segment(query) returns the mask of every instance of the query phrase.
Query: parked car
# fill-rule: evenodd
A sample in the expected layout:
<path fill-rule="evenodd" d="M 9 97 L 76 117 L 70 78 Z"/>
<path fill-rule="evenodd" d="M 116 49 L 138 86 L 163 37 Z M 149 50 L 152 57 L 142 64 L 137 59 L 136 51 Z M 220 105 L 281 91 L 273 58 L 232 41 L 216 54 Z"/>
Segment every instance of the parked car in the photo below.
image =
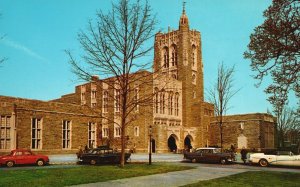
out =
<path fill-rule="evenodd" d="M 230 163 L 234 161 L 235 159 L 235 157 L 234 153 L 222 153 L 220 148 L 197 148 L 196 151 L 192 152 L 185 152 L 184 154 L 184 158 L 189 160 L 192 162 L 200 162 L 217 163 L 222 163 L 220 164 Z"/>
<path fill-rule="evenodd" d="M 258 153 L 250 154 L 250 157 L 249 162 L 251 163 L 258 164 L 263 167 L 265 167 L 269 165 L 276 165 L 295 166 L 300 166 L 300 155 L 294 155 L 292 152 L 288 151 L 276 151 L 276 152 L 272 154 Z"/>
<path fill-rule="evenodd" d="M 16 150 L 12 150 L 9 155 L 1 156 L 0 157 L 0 165 L 2 166 L 6 165 L 8 167 L 13 167 L 14 165 L 29 164 L 35 164 L 39 166 L 43 166 L 47 164 L 49 164 L 49 160 L 48 156 L 43 155 L 39 154 L 34 154 L 31 150 L 27 149 L 14 149 Z"/>
<path fill-rule="evenodd" d="M 86 153 L 84 153 L 79 156 L 79 160 L 78 163 L 81 164 L 89 164 L 93 165 L 97 164 L 114 163 L 119 163 L 120 161 L 121 156 L 121 152 L 118 152 L 106 146 L 102 146 L 98 148 L 91 149 Z M 125 153 L 125 163 L 130 158 L 131 154 L 132 153 Z"/>

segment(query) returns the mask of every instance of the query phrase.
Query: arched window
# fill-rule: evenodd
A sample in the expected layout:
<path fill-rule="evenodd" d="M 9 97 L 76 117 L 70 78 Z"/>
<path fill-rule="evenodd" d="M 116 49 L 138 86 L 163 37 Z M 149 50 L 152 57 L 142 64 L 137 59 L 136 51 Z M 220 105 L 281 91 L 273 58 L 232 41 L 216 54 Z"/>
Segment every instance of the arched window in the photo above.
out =
<path fill-rule="evenodd" d="M 140 127 L 136 126 L 134 128 L 134 136 L 139 136 L 139 128 Z"/>
<path fill-rule="evenodd" d="M 164 68 L 168 68 L 169 66 L 169 51 L 167 47 L 165 47 L 163 51 L 163 64 Z"/>
<path fill-rule="evenodd" d="M 172 66 L 177 66 L 177 50 L 175 45 L 172 45 L 171 52 L 172 52 L 171 55 L 171 62 Z"/>

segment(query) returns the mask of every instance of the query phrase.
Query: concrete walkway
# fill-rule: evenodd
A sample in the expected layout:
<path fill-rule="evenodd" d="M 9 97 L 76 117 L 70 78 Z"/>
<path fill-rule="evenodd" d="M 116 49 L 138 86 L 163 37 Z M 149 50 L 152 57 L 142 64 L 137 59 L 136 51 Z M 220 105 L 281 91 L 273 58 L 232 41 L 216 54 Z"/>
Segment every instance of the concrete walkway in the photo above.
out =
<path fill-rule="evenodd" d="M 159 174 L 137 177 L 129 178 L 109 181 L 103 182 L 93 183 L 80 185 L 76 185 L 76 187 L 105 187 L 109 186 L 118 187 L 138 187 L 142 186 L 153 187 L 175 187 L 195 183 L 202 180 L 208 180 L 227 176 L 248 171 L 248 169 L 243 169 L 220 167 L 204 167 L 202 166 L 195 169 L 165 173 L 163 174 Z M 195 164 L 192 165 L 195 166 Z"/>

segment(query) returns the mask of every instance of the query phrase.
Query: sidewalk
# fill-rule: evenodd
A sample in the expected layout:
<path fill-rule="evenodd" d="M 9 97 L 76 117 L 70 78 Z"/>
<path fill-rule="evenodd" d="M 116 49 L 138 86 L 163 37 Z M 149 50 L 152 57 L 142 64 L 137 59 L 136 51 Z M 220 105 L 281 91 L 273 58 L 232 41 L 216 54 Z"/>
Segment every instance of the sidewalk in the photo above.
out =
<path fill-rule="evenodd" d="M 55 155 L 49 155 L 50 163 L 51 164 L 76 164 L 77 160 L 77 156 L 74 154 L 59 154 Z M 152 162 L 181 162 L 183 159 L 183 154 L 163 153 L 165 154 L 152 154 Z M 149 155 L 145 153 L 133 153 L 135 154 L 131 154 L 130 161 L 131 162 L 148 162 L 149 160 Z M 241 158 L 240 154 L 237 154 L 236 157 L 236 163 L 243 163 L 241 159 Z"/>
<path fill-rule="evenodd" d="M 104 187 L 108 186 L 121 187 L 138 187 L 142 186 L 153 187 L 165 187 L 163 186 L 171 187 L 175 187 L 195 183 L 202 180 L 208 180 L 227 176 L 248 171 L 247 169 L 234 168 L 218 167 L 204 167 L 202 166 L 195 169 L 159 174 L 145 176 L 129 178 L 108 181 L 104 182 L 92 183 L 88 184 L 76 185 L 76 187 Z M 178 164 L 184 164 L 183 162 Z M 195 164 L 192 165 L 195 166 Z"/>

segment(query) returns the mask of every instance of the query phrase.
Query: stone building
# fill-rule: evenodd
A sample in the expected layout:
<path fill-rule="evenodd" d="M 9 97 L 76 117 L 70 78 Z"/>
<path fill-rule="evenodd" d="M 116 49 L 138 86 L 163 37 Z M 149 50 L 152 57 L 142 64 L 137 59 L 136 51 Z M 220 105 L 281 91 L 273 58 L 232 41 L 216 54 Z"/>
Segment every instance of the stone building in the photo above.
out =
<path fill-rule="evenodd" d="M 259 113 L 253 114 L 245 114 L 225 116 L 223 119 L 223 147 L 229 149 L 231 145 L 235 145 L 239 149 L 245 148 L 250 149 L 270 149 L 274 148 L 275 142 L 274 143 L 275 131 L 274 125 L 277 120 L 273 116 L 269 114 Z M 220 129 L 218 123 L 217 117 L 211 117 L 210 134 L 210 145 L 220 145 Z"/>
<path fill-rule="evenodd" d="M 128 99 L 134 103 L 137 99 L 151 95 L 151 102 L 142 105 L 136 104 L 128 106 L 132 112 L 129 117 L 132 121 L 127 127 L 125 132 L 126 138 L 126 148 L 135 150 L 137 152 L 148 152 L 150 143 L 149 132 L 150 124 L 152 128 L 152 135 L 151 144 L 153 152 L 179 152 L 184 149 L 195 147 L 200 147 L 219 144 L 218 133 L 213 115 L 214 106 L 204 101 L 203 68 L 201 38 L 201 32 L 194 30 L 190 30 L 188 18 L 184 9 L 179 20 L 179 30 L 170 30 L 166 33 L 160 33 L 155 34 L 153 72 L 142 71 L 134 73 L 130 76 L 141 76 L 139 80 L 130 85 L 132 92 Z M 75 152 L 79 146 L 95 147 L 101 145 L 109 145 L 114 148 L 120 148 L 120 139 L 121 133 L 119 113 L 120 89 L 114 84 L 115 78 L 101 79 L 94 75 L 90 82 L 76 86 L 75 93 L 68 94 L 51 101 L 40 101 L 0 96 L 1 145 L 0 150 L 5 151 L 15 148 L 29 148 L 41 152 L 60 153 Z M 246 114 L 226 117 L 227 122 L 225 126 L 224 137 L 225 146 L 234 143 L 240 146 L 244 145 L 257 148 L 274 146 L 274 121 L 265 120 L 273 117 L 263 114 Z"/>

